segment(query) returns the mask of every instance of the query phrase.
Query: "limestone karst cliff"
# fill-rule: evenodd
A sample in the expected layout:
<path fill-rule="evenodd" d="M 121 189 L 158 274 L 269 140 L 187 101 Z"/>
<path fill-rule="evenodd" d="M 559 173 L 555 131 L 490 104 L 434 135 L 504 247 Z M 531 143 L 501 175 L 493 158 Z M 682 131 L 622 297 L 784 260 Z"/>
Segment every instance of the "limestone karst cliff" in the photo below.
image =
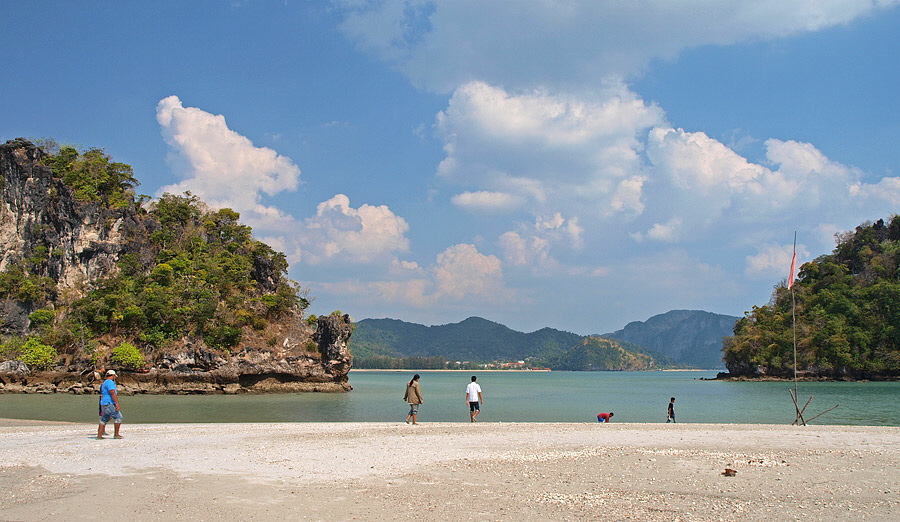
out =
<path fill-rule="evenodd" d="M 133 192 L 137 184 L 128 165 L 113 162 L 99 150 L 80 153 L 70 148 L 47 154 L 33 143 L 21 138 L 0 145 L 0 391 L 91 392 L 97 383 L 89 382 L 95 367 L 115 368 L 123 375 L 120 381 L 126 392 L 163 393 L 229 393 L 283 391 L 349 391 L 347 376 L 351 361 L 347 342 L 352 330 L 348 316 L 338 314 L 316 319 L 303 316 L 308 302 L 298 285 L 287 278 L 285 257 L 252 237 L 250 229 L 239 223 L 237 214 L 227 209 L 211 210 L 193 196 L 166 196 L 150 204 Z M 43 347 L 50 356 L 28 366 L 31 345 Z M 138 354 L 126 359 L 117 351 L 124 346 Z"/>
<path fill-rule="evenodd" d="M 622 340 L 640 345 L 669 357 L 675 364 L 698 368 L 718 369 L 724 366 L 722 359 L 722 349 L 723 339 L 731 334 L 737 317 L 696 310 L 673 310 L 652 317 L 645 321 L 637 321 L 629 323 L 622 329 L 612 333 L 605 334 L 604 337 Z"/>

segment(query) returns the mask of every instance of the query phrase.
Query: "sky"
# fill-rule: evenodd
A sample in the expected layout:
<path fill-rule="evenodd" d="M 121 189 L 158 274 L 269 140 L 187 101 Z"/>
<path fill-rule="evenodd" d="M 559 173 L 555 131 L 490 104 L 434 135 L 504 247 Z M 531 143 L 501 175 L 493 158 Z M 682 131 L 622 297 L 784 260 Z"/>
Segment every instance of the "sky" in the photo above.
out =
<path fill-rule="evenodd" d="M 769 301 L 773 288 L 787 280 L 795 231 L 799 264 L 833 251 L 837 234 L 900 211 L 900 102 L 900 0 L 643 0 L 389 1 L 211 0 L 139 2 L 38 0 L 4 4 L 0 35 L 6 66 L 0 88 L 0 139 L 47 138 L 81 148 L 102 147 L 114 160 L 132 165 L 145 195 L 192 192 L 214 208 L 232 207 L 259 238 L 287 255 L 290 275 L 313 297 L 312 314 L 340 310 L 357 320 L 386 317 L 430 325 L 454 323 L 476 315 L 528 333 L 548 326 L 581 334 L 607 333 L 672 309 L 693 309 L 738 316 Z"/>

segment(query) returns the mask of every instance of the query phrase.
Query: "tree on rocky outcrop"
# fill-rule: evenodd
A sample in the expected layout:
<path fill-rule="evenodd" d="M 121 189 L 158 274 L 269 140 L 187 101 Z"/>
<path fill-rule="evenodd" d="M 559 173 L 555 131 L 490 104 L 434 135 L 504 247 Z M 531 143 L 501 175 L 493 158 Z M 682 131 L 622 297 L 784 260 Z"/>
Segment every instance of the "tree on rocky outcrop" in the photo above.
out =
<path fill-rule="evenodd" d="M 133 189 L 140 184 L 134 176 L 132 166 L 123 163 L 112 162 L 110 157 L 101 149 L 91 149 L 81 154 L 72 146 L 63 146 L 56 154 L 47 156 L 41 161 L 53 170 L 54 175 L 62 179 L 72 190 L 76 199 L 85 202 L 102 202 L 106 207 L 119 208 L 129 205 L 134 197 Z"/>

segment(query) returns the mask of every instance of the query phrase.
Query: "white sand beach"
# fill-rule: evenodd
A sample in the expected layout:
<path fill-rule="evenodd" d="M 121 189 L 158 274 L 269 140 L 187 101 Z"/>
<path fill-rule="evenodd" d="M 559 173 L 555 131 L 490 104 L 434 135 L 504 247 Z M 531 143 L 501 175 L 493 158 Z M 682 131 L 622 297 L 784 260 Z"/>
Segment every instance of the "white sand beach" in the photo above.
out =
<path fill-rule="evenodd" d="M 19 521 L 119 519 L 143 521 L 198 520 L 625 520 L 896 520 L 900 511 L 900 428 L 878 427 L 667 424 L 439 423 L 414 426 L 398 423 L 307 423 L 123 425 L 124 440 L 95 440 L 96 425 L 0 420 L 0 520 Z M 737 470 L 734 476 L 722 475 L 726 468 Z"/>

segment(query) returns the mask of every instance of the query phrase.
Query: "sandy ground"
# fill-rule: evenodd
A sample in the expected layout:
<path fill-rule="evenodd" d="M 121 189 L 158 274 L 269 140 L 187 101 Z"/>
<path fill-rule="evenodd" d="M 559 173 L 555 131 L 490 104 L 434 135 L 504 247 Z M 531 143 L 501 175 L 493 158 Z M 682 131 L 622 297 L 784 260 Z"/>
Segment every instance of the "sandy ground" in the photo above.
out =
<path fill-rule="evenodd" d="M 124 440 L 94 440 L 96 425 L 0 420 L 0 521 L 124 519 L 141 521 L 198 520 L 593 520 L 900 520 L 900 428 L 681 424 L 438 423 L 413 426 L 400 423 L 320 423 L 123 425 Z M 723 476 L 726 466 L 737 471 L 736 476 Z"/>

